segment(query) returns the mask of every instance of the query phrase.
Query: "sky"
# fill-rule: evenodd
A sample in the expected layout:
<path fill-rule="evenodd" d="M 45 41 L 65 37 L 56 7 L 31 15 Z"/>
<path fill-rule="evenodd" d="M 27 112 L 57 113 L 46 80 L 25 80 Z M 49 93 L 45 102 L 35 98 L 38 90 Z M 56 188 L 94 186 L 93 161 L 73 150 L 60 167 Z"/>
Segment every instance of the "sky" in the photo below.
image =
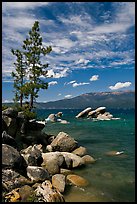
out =
<path fill-rule="evenodd" d="M 35 21 L 39 21 L 40 29 L 40 33 L 43 39 L 43 46 L 52 46 L 52 52 L 40 60 L 44 63 L 49 63 L 47 78 L 41 77 L 42 80 L 49 83 L 49 89 L 39 91 L 39 96 L 36 102 L 43 102 L 54 101 L 62 99 L 68 99 L 85 93 L 96 92 L 103 92 L 131 90 L 135 90 L 135 2 L 2 2 L 2 102 L 11 102 L 14 96 L 13 87 L 13 79 L 11 76 L 11 72 L 15 70 L 14 64 L 15 59 L 11 52 L 11 49 L 20 49 L 24 40 L 25 40 Z"/>

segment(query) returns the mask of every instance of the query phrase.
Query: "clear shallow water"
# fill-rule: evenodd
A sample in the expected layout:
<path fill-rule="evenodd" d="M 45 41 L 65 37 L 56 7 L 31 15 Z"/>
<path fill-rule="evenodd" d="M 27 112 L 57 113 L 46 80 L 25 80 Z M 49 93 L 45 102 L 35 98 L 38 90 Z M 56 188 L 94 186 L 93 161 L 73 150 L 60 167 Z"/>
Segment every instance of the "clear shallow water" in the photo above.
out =
<path fill-rule="evenodd" d="M 63 111 L 63 117 L 61 118 L 71 122 L 68 124 L 52 123 L 46 124 L 45 129 L 45 133 L 57 135 L 61 130 L 69 134 L 75 139 L 79 142 L 79 144 L 87 148 L 88 154 L 92 156 L 96 159 L 98 159 L 96 163 L 88 165 L 84 168 L 74 170 L 75 173 L 86 178 L 89 182 L 89 186 L 80 188 L 78 187 L 71 187 L 64 195 L 66 202 L 135 202 L 135 114 L 134 110 L 107 110 L 112 113 L 114 117 L 120 117 L 120 120 L 102 121 L 95 121 L 84 119 L 76 119 L 75 117 L 79 112 L 81 110 L 37 110 L 38 115 L 38 119 L 42 119 L 46 118 L 51 113 L 56 113 L 59 111 Z M 115 150 L 113 151 L 125 151 L 122 155 L 113 157 L 108 156 L 104 153 Z"/>

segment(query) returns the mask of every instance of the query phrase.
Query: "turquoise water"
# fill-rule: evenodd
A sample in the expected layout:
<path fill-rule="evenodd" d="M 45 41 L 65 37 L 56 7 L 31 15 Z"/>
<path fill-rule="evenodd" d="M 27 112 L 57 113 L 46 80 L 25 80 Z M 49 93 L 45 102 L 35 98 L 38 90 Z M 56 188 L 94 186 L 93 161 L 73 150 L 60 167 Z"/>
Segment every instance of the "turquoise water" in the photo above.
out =
<path fill-rule="evenodd" d="M 45 133 L 57 135 L 61 130 L 69 134 L 75 139 L 77 140 L 79 144 L 87 148 L 89 155 L 93 156 L 97 160 L 95 164 L 90 164 L 84 168 L 74 170 L 75 173 L 83 177 L 89 181 L 89 185 L 85 187 L 71 187 L 64 195 L 66 202 L 135 202 L 135 110 L 108 110 L 115 117 L 120 117 L 120 120 L 102 121 L 94 121 L 86 119 L 76 119 L 75 117 L 79 112 L 81 110 L 37 110 L 38 119 L 42 119 L 46 118 L 51 113 L 57 113 L 58 111 L 62 111 L 63 115 L 62 119 L 64 119 L 70 122 L 69 124 L 62 124 L 58 123 L 46 124 L 45 129 Z M 105 153 L 109 151 L 124 151 L 124 154 L 117 156 L 107 156 Z"/>

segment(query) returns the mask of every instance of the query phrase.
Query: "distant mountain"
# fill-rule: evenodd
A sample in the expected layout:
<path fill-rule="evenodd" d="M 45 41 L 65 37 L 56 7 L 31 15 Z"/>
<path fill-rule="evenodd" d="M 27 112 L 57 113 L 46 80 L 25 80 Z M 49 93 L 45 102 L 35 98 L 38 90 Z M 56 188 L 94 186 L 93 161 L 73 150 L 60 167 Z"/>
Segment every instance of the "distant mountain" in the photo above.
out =
<path fill-rule="evenodd" d="M 98 107 L 100 106 L 104 106 L 109 109 L 114 109 L 112 108 L 121 109 L 119 108 L 126 109 L 135 108 L 135 91 L 119 91 L 117 92 L 95 92 L 83 94 L 73 98 L 69 99 L 64 99 L 56 101 L 53 101 L 45 103 L 35 103 L 36 108 L 41 109 L 83 109 L 89 107 L 93 108 L 93 109 Z M 13 103 L 6 104 L 8 103 L 3 103 L 6 105 L 11 106 L 12 104 Z"/>
<path fill-rule="evenodd" d="M 61 100 L 44 103 L 36 103 L 36 107 L 40 109 L 42 108 L 43 109 L 83 109 L 87 107 L 90 107 L 95 108 L 100 106 L 104 106 L 107 108 L 111 109 L 115 108 L 119 109 L 120 108 L 124 109 L 129 108 L 135 108 L 135 91 L 120 91 L 118 92 L 99 92 L 89 93 L 83 94 L 73 98 L 69 99 L 63 99 Z"/>

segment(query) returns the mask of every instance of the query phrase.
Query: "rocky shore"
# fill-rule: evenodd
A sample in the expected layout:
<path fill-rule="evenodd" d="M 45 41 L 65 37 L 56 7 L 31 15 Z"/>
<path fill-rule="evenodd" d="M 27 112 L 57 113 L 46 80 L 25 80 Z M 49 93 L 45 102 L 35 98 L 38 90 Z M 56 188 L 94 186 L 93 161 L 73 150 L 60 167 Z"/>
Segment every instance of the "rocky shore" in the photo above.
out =
<path fill-rule="evenodd" d="M 84 147 L 80 146 L 76 140 L 65 132 L 60 132 L 56 135 L 48 135 L 43 132 L 44 124 L 41 124 L 35 121 L 29 121 L 22 112 L 19 112 L 10 107 L 2 112 L 2 201 L 5 202 L 66 202 L 63 195 L 66 191 L 72 184 L 79 187 L 88 185 L 88 181 L 84 178 L 74 173 L 75 169 L 83 167 L 84 168 L 88 165 L 96 162 L 96 160 L 90 155 L 88 155 L 88 150 Z"/>

